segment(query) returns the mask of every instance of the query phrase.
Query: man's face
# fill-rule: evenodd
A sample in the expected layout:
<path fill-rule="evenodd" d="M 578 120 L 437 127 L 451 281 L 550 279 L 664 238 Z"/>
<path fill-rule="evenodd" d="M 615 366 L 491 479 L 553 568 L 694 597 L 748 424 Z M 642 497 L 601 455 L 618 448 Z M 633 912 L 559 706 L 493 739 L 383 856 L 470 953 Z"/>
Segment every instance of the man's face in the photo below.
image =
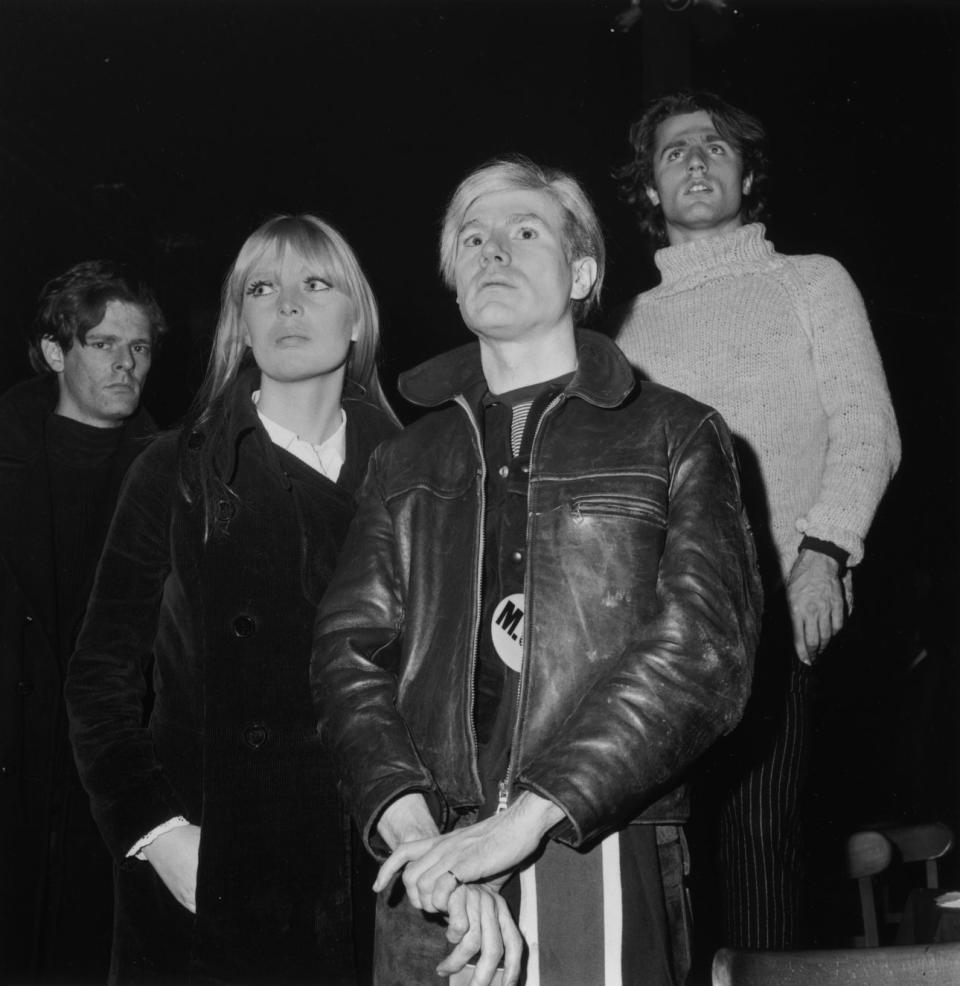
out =
<path fill-rule="evenodd" d="M 487 193 L 474 200 L 466 212 L 458 234 L 455 267 L 457 301 L 466 326 L 483 338 L 506 340 L 547 333 L 559 326 L 572 327 L 571 301 L 588 295 L 597 268 L 590 258 L 571 261 L 566 258 L 563 240 L 563 210 L 548 193 L 537 190 L 518 189 Z"/>
<path fill-rule="evenodd" d="M 108 428 L 119 426 L 136 411 L 144 382 L 151 364 L 151 336 L 149 320 L 141 308 L 129 303 L 114 300 L 107 303 L 102 321 L 89 330 L 83 343 L 77 339 L 66 353 L 54 340 L 47 338 L 42 341 L 42 349 L 47 362 L 58 375 L 59 385 L 58 414 L 95 427 Z"/>
<path fill-rule="evenodd" d="M 741 196 L 750 190 L 751 176 L 744 176 L 741 156 L 733 146 L 719 136 L 709 114 L 702 110 L 668 118 L 658 127 L 653 166 L 655 187 L 645 190 L 652 203 L 662 207 L 669 243 L 674 244 L 727 232 L 741 225 Z"/>

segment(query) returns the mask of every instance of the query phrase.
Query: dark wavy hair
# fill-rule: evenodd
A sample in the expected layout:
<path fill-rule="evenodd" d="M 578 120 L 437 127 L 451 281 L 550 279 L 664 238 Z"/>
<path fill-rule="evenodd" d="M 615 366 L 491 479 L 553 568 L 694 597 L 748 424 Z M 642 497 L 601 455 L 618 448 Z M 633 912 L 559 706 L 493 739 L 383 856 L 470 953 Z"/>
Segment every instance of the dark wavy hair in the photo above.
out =
<path fill-rule="evenodd" d="M 150 323 L 151 341 L 154 345 L 167 330 L 167 325 L 161 310 L 151 290 L 122 265 L 108 260 L 89 260 L 77 264 L 45 284 L 40 294 L 37 313 L 28 335 L 29 359 L 36 373 L 44 374 L 53 372 L 42 354 L 41 343 L 44 338 L 54 339 L 64 353 L 70 350 L 75 340 L 83 345 L 88 332 L 102 322 L 108 302 L 115 301 L 138 306 Z"/>
<path fill-rule="evenodd" d="M 614 172 L 624 200 L 634 208 L 642 230 L 659 242 L 666 241 L 666 229 L 662 209 L 650 202 L 645 190 L 655 187 L 654 159 L 658 126 L 673 116 L 701 111 L 709 113 L 718 134 L 739 152 L 742 160 L 744 176 L 751 175 L 750 193 L 744 196 L 741 216 L 745 222 L 757 221 L 765 214 L 764 184 L 767 176 L 766 132 L 757 118 L 708 91 L 680 91 L 659 98 L 651 103 L 629 129 L 628 140 L 632 150 L 632 159 Z"/>

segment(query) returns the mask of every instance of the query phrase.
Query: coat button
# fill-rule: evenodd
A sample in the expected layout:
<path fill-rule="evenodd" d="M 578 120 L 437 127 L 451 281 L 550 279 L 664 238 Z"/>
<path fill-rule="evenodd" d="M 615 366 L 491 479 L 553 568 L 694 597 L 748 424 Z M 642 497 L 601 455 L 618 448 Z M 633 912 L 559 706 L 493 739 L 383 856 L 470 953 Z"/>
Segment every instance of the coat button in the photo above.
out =
<path fill-rule="evenodd" d="M 34 618 L 29 614 L 25 616 L 25 623 L 29 624 L 33 622 L 34 622 Z"/>
<path fill-rule="evenodd" d="M 506 479 L 509 475 L 509 466 L 504 465 L 499 468 L 498 473 L 500 477 Z"/>
<path fill-rule="evenodd" d="M 17 684 L 17 691 L 19 695 L 24 696 L 31 694 L 34 690 L 33 684 L 27 681 L 19 681 Z"/>
<path fill-rule="evenodd" d="M 260 748 L 267 740 L 269 732 L 266 726 L 261 723 L 253 723 L 244 730 L 243 738 L 245 742 L 250 748 L 255 750 Z"/>
<path fill-rule="evenodd" d="M 256 631 L 256 622 L 253 617 L 246 615 L 240 615 L 233 620 L 232 627 L 235 635 L 239 638 L 245 638 L 250 636 Z"/>
<path fill-rule="evenodd" d="M 511 561 L 517 564 L 521 563 L 523 560 L 523 556 L 522 552 L 518 551 L 514 551 L 511 555 Z"/>

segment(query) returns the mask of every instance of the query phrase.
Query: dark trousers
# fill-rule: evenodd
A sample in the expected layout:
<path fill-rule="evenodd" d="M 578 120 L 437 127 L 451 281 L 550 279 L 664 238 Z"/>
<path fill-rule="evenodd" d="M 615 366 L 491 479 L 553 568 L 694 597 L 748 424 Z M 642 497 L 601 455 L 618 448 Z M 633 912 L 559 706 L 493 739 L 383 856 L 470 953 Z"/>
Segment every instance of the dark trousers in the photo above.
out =
<path fill-rule="evenodd" d="M 754 687 L 741 725 L 715 748 L 707 760 L 695 812 L 702 826 L 718 821 L 715 832 L 704 832 L 699 864 L 709 872 L 713 859 L 719 899 L 705 904 L 719 908 L 721 926 L 712 930 L 717 944 L 749 949 L 795 949 L 803 946 L 805 859 L 800 801 L 808 772 L 813 675 L 795 656 L 786 604 L 781 593 L 768 603 L 761 643 L 757 651 Z M 712 843 L 715 855 L 704 855 L 704 848 Z M 700 915 L 694 902 L 695 919 Z"/>

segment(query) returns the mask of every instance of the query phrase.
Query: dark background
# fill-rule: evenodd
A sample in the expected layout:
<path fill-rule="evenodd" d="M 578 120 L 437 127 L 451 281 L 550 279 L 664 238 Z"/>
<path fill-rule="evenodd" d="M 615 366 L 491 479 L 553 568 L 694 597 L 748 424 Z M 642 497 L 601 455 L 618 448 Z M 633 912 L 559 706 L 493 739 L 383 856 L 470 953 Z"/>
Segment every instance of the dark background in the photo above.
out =
<path fill-rule="evenodd" d="M 898 414 L 904 445 L 903 464 L 879 512 L 858 577 L 856 611 L 847 634 L 824 662 L 812 816 L 824 837 L 879 818 L 942 817 L 960 829 L 957 711 L 958 489 L 957 485 L 958 55 L 960 4 L 949 2 L 730 2 L 722 13 L 702 3 L 674 13 L 663 0 L 644 0 L 642 18 L 627 32 L 617 26 L 628 0 L 469 2 L 285 0 L 0 0 L 0 267 L 5 300 L 0 336 L 0 388 L 28 374 L 22 337 L 43 282 L 77 260 L 106 255 L 135 262 L 155 286 L 173 329 L 152 374 L 146 401 L 162 424 L 175 424 L 198 384 L 217 310 L 219 281 L 247 233 L 277 211 L 314 211 L 341 227 L 361 258 L 383 307 L 384 378 L 391 392 L 396 373 L 467 338 L 452 300 L 435 276 L 437 228 L 446 197 L 465 171 L 498 152 L 517 151 L 576 172 L 592 192 L 607 231 L 610 260 L 606 310 L 657 281 L 649 250 L 618 198 L 609 172 L 625 158 L 626 128 L 646 99 L 684 84 L 713 89 L 761 116 L 771 135 L 770 235 L 780 251 L 830 253 L 849 269 L 865 296 Z"/>

